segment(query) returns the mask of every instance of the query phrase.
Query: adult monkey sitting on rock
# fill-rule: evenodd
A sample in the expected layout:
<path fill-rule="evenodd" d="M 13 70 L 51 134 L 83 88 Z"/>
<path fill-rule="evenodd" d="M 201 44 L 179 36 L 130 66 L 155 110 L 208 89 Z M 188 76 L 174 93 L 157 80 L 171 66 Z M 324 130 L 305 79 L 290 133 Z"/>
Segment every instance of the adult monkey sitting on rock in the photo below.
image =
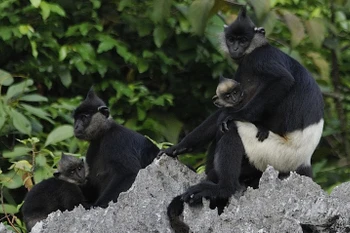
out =
<path fill-rule="evenodd" d="M 173 200 L 179 202 L 183 201 L 193 204 L 200 203 L 203 197 L 210 199 L 211 203 L 215 203 L 219 200 L 226 200 L 240 189 L 240 180 L 243 176 L 248 176 L 256 171 L 264 171 L 269 164 L 282 173 L 288 173 L 293 170 L 302 175 L 312 177 L 311 157 L 318 144 L 322 134 L 323 126 L 323 110 L 324 106 L 321 92 L 317 84 L 309 72 L 297 61 L 268 43 L 263 33 L 257 33 L 256 27 L 246 13 L 246 9 L 242 8 L 236 20 L 224 30 L 225 40 L 225 49 L 238 66 L 234 79 L 241 84 L 244 95 L 243 100 L 237 105 L 231 108 L 221 108 L 209 117 L 189 134 L 179 143 L 165 150 L 166 154 L 173 157 L 185 153 L 212 142 L 208 155 L 206 171 L 207 179 L 200 183 L 191 187 L 183 194 Z M 269 130 L 269 137 L 262 142 L 255 137 L 259 129 L 251 122 L 259 122 L 265 128 Z M 182 213 L 181 202 L 176 205 L 172 202 L 168 209 L 168 213 L 175 215 Z M 221 125 L 229 116 L 232 121 L 228 122 L 228 131 L 221 134 Z M 179 206 L 178 211 L 170 208 L 175 208 Z M 246 159 L 249 163 L 242 163 Z"/>
<path fill-rule="evenodd" d="M 145 167 L 151 163 L 157 155 L 159 151 L 158 147 L 142 135 L 123 126 L 118 124 L 111 118 L 109 110 L 105 103 L 99 98 L 91 88 L 87 95 L 86 99 L 78 106 L 74 113 L 74 134 L 79 139 L 88 141 L 90 144 L 85 158 L 89 168 L 89 174 L 87 178 L 87 184 L 83 188 L 83 192 L 92 206 L 106 207 L 110 201 L 116 202 L 120 193 L 128 190 L 133 183 L 140 169 Z"/>

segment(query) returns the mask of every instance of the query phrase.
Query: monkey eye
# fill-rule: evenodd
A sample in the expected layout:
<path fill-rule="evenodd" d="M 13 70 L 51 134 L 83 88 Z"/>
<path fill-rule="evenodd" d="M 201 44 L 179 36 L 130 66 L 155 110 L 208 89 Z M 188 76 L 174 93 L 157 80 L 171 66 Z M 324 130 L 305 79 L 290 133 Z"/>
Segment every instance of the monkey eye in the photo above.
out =
<path fill-rule="evenodd" d="M 233 37 L 228 37 L 227 39 L 228 43 L 233 44 L 235 40 Z"/>
<path fill-rule="evenodd" d="M 70 172 L 70 174 L 74 174 L 75 172 L 75 170 L 73 168 Z"/>
<path fill-rule="evenodd" d="M 236 93 L 237 95 L 237 91 L 233 91 L 234 96 Z"/>
<path fill-rule="evenodd" d="M 231 95 L 230 94 L 226 94 L 225 97 L 226 99 L 227 97 L 227 99 L 231 97 Z"/>
<path fill-rule="evenodd" d="M 88 114 L 81 114 L 80 116 L 81 120 L 85 121 L 89 116 Z"/>

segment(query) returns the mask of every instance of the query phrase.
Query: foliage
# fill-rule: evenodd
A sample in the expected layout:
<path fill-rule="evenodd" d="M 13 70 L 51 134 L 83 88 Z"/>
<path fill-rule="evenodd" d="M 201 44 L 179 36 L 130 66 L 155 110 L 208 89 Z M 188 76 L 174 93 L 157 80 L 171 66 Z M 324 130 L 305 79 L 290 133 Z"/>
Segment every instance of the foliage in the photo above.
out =
<path fill-rule="evenodd" d="M 116 121 L 151 138 L 161 147 L 177 141 L 207 117 L 215 108 L 211 101 L 220 74 L 233 75 L 236 66 L 220 50 L 222 26 L 233 21 L 241 5 L 248 4 L 249 12 L 256 24 L 265 27 L 269 41 L 299 61 L 310 70 L 322 89 L 325 99 L 325 129 L 319 148 L 313 157 L 315 180 L 327 191 L 340 182 L 348 181 L 350 172 L 349 117 L 350 103 L 348 95 L 350 86 L 350 71 L 347 62 L 350 58 L 350 0 L 323 0 L 311 1 L 289 0 L 226 0 L 148 0 L 142 1 L 118 0 L 79 0 L 75 1 L 61 0 L 32 0 L 28 1 L 6 0 L 0 2 L 0 97 L 0 153 L 2 157 L 0 164 L 0 183 L 2 187 L 2 213 L 6 213 L 8 224 L 20 231 L 26 231 L 16 216 L 20 216 L 18 211 L 27 189 L 51 175 L 62 151 L 84 155 L 88 144 L 73 138 L 71 114 L 92 85 L 109 106 Z M 203 171 L 204 149 L 198 155 L 183 155 L 182 160 L 199 171 Z"/>

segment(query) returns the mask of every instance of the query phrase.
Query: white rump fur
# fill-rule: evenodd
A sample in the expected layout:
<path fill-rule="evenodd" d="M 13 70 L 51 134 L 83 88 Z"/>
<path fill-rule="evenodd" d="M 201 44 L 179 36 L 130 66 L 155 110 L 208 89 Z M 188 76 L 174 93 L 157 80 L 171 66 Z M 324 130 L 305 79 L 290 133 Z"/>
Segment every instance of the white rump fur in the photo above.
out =
<path fill-rule="evenodd" d="M 302 130 L 298 130 L 288 133 L 286 137 L 282 137 L 270 131 L 268 138 L 261 142 L 260 143 L 256 137 L 258 131 L 256 126 L 253 123 L 236 121 L 238 132 L 241 138 L 248 158 L 251 164 L 261 171 L 265 171 L 268 165 L 273 166 L 277 171 L 284 172 L 294 171 L 301 165 L 311 166 L 311 157 L 319 142 L 322 134 L 324 122 L 322 118 L 318 123 L 313 124 Z"/>

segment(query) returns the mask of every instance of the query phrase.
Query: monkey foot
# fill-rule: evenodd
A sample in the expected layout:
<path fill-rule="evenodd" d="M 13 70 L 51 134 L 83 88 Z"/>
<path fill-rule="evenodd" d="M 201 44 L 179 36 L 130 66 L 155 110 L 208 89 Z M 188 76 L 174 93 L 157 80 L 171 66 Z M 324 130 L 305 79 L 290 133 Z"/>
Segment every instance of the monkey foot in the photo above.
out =
<path fill-rule="evenodd" d="M 190 205 L 192 206 L 197 205 L 202 203 L 202 198 L 204 198 L 209 199 L 211 204 L 210 203 L 211 208 L 218 200 L 226 200 L 227 203 L 228 198 L 231 197 L 234 192 L 231 191 L 227 188 L 221 187 L 220 185 L 213 183 L 209 181 L 205 181 L 203 182 L 198 184 L 191 187 L 182 195 L 182 199 Z"/>

